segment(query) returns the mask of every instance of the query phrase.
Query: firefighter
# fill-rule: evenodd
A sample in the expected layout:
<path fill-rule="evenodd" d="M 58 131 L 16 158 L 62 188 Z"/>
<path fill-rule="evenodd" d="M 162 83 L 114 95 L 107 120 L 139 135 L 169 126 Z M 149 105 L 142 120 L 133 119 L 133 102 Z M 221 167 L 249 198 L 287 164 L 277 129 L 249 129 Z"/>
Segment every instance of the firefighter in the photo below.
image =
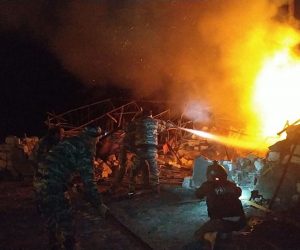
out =
<path fill-rule="evenodd" d="M 135 193 L 136 177 L 141 170 L 143 173 L 143 182 L 145 188 L 150 188 L 155 192 L 159 193 L 159 170 L 157 162 L 158 133 L 159 125 L 159 121 L 152 117 L 152 112 L 147 113 L 147 112 L 141 109 L 139 116 L 133 121 L 134 125 L 133 141 L 133 145 L 135 156 L 133 160 L 133 165 L 130 171 L 129 190 L 129 194 Z"/>
<path fill-rule="evenodd" d="M 50 150 L 45 160 L 38 169 L 38 173 L 42 180 L 36 188 L 42 198 L 42 203 L 41 210 L 47 221 L 47 228 L 49 232 L 49 241 L 51 249 L 74 249 L 75 243 L 75 235 L 72 217 L 71 207 L 68 200 L 65 196 L 65 191 L 70 180 L 75 172 L 79 173 L 84 184 L 86 197 L 89 202 L 96 208 L 100 215 L 104 216 L 108 208 L 103 203 L 101 197 L 93 180 L 93 159 L 95 152 L 95 147 L 101 133 L 101 128 L 87 127 L 77 136 L 71 137 L 64 140 Z"/>
<path fill-rule="evenodd" d="M 225 168 L 216 161 L 214 161 L 212 165 L 208 166 L 206 174 L 207 179 L 196 191 L 196 196 L 201 199 L 206 198 L 207 209 L 210 220 L 205 223 L 196 231 L 195 235 L 196 239 L 202 241 L 207 240 L 214 242 L 218 233 L 227 233 L 240 230 L 246 225 L 246 221 L 244 211 L 240 200 L 241 190 L 235 183 L 227 180 L 227 173 Z M 213 239 L 209 239 L 209 234 L 206 233 L 213 233 Z"/>

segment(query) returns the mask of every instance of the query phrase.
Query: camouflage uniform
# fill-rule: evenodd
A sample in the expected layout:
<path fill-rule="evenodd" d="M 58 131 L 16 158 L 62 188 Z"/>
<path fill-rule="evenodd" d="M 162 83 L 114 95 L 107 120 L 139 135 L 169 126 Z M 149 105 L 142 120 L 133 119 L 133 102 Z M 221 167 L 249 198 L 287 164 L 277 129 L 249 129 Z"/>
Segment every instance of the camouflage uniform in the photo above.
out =
<path fill-rule="evenodd" d="M 134 135 L 135 129 L 134 122 L 130 122 L 127 126 L 125 130 L 125 135 L 122 142 L 119 155 L 119 161 L 120 167 L 116 175 L 116 178 L 114 179 L 112 189 L 115 189 L 117 185 L 119 185 L 121 182 L 125 174 L 127 165 L 127 154 L 128 152 L 135 153 L 134 146 L 134 142 L 133 144 L 134 139 Z"/>
<path fill-rule="evenodd" d="M 39 187 L 41 181 L 41 177 L 38 173 L 38 169 L 39 169 L 43 161 L 45 161 L 47 155 L 51 148 L 58 144 L 60 140 L 57 136 L 48 134 L 39 141 L 35 146 L 31 155 L 30 156 L 29 160 L 31 160 L 33 164 L 34 175 L 33 180 L 33 185 L 34 189 L 37 208 L 38 212 L 40 212 L 41 200 L 40 194 L 38 191 L 38 185 Z"/>
<path fill-rule="evenodd" d="M 31 155 L 29 159 L 33 162 L 34 162 L 34 173 L 36 174 L 37 172 L 39 163 L 40 163 L 45 160 L 46 156 L 51 148 L 57 144 L 58 144 L 59 140 L 60 139 L 48 136 L 45 136 L 36 144 Z"/>
<path fill-rule="evenodd" d="M 142 117 L 134 121 L 135 132 L 133 141 L 136 155 L 134 159 L 133 166 L 131 169 L 130 176 L 129 192 L 135 192 L 136 177 L 141 170 L 143 171 L 144 181 L 143 185 L 150 185 L 154 190 L 158 187 L 159 183 L 159 171 L 157 161 L 158 132 L 158 121 L 149 116 L 147 117 Z"/>
<path fill-rule="evenodd" d="M 37 188 L 39 193 L 42 198 L 42 211 L 47 220 L 47 224 L 50 235 L 50 244 L 53 249 L 73 249 L 74 245 L 74 227 L 72 221 L 72 216 L 70 204 L 65 197 L 65 192 L 67 188 L 68 181 L 70 180 L 73 173 L 78 171 L 85 186 L 86 196 L 88 200 L 95 208 L 99 209 L 102 203 L 100 194 L 99 194 L 96 186 L 93 181 L 93 158 L 95 151 L 95 143 L 91 143 L 91 137 L 83 132 L 81 135 L 69 138 L 59 143 L 56 147 L 49 151 L 45 161 L 38 169 L 38 173 L 41 178 L 41 181 Z"/>

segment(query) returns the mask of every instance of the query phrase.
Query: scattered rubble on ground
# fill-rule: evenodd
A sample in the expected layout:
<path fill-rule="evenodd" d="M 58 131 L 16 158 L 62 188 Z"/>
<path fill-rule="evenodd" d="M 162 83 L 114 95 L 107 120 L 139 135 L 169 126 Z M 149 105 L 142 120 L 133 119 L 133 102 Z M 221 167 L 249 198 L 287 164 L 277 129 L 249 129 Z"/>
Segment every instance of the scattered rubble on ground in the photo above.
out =
<path fill-rule="evenodd" d="M 0 173 L 6 174 L 12 178 L 23 178 L 27 176 L 32 176 L 33 172 L 28 158 L 32 151 L 34 146 L 38 141 L 38 137 L 26 137 L 21 140 L 21 139 L 15 136 L 7 136 L 4 143 L 0 145 Z"/>

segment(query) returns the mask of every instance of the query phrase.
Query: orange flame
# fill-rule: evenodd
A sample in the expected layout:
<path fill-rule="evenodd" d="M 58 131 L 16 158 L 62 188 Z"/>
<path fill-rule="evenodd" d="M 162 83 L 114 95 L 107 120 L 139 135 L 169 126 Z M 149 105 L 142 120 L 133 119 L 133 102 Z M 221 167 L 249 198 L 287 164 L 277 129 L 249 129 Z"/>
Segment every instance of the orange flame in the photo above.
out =
<path fill-rule="evenodd" d="M 282 130 L 287 122 L 290 124 L 300 118 L 300 60 L 291 52 L 291 48 L 295 46 L 300 41 L 299 36 L 295 31 L 289 30 L 283 34 L 279 43 L 280 47 L 273 55 L 266 59 L 261 70 L 258 74 L 255 83 L 253 95 L 253 108 L 258 117 L 262 132 L 262 136 L 271 136 Z"/>
<path fill-rule="evenodd" d="M 260 117 L 262 124 L 263 135 L 268 136 L 274 134 L 282 129 L 287 121 L 290 123 L 300 118 L 300 100 L 299 96 L 300 92 L 300 61 L 294 58 L 290 55 L 289 51 L 285 50 L 276 54 L 272 59 L 267 61 L 264 67 L 258 76 L 256 82 L 256 89 L 254 97 L 254 100 L 256 107 L 260 112 Z"/>

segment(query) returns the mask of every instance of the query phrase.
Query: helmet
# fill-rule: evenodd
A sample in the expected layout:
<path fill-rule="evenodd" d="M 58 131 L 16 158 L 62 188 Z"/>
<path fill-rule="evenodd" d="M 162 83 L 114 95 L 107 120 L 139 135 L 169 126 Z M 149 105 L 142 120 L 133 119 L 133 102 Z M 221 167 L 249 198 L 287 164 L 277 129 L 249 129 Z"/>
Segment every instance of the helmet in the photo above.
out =
<path fill-rule="evenodd" d="M 102 131 L 103 130 L 99 127 L 94 127 L 88 126 L 83 129 L 83 133 L 91 137 L 97 137 L 101 135 Z"/>
<path fill-rule="evenodd" d="M 227 178 L 227 172 L 224 166 L 221 165 L 217 162 L 219 161 L 213 161 L 213 164 L 208 166 L 207 169 L 206 174 L 207 180 L 211 181 L 220 180 L 226 180 Z"/>

